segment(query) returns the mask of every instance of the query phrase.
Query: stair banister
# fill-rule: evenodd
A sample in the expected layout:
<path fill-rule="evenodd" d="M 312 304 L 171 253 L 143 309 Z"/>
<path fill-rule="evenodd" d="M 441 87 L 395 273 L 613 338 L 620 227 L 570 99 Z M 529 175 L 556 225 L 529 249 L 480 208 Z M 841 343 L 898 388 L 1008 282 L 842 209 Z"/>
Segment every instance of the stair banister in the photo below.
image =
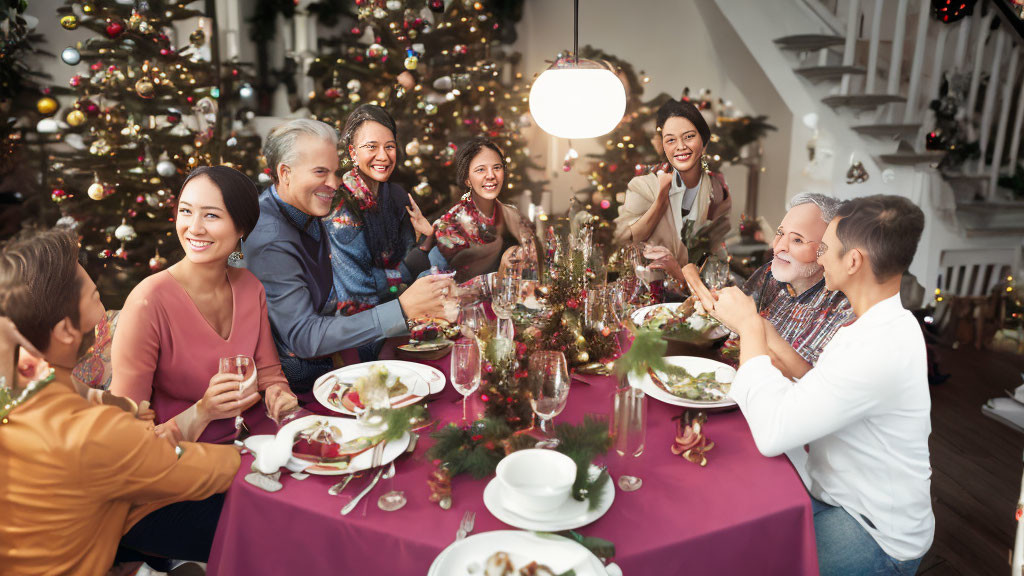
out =
<path fill-rule="evenodd" d="M 870 94 L 875 93 L 875 88 L 877 72 L 878 52 L 881 33 L 881 27 L 883 0 L 874 0 L 874 8 L 872 14 L 872 20 L 870 29 L 869 44 L 868 62 L 865 88 L 864 92 Z"/>
<path fill-rule="evenodd" d="M 886 93 L 891 94 L 900 94 L 900 75 L 902 63 L 908 4 L 908 0 L 898 0 L 897 11 L 895 23 L 895 30 L 892 47 Z M 895 121 L 895 105 L 890 105 L 887 111 L 889 120 Z M 879 113 L 879 124 L 883 121 L 884 115 Z"/>
<path fill-rule="evenodd" d="M 979 139 L 979 155 L 977 172 L 980 174 L 985 172 L 985 157 L 988 150 L 990 133 L 995 107 L 995 99 L 997 95 L 1002 66 L 1002 58 L 1005 47 L 1006 35 L 1002 30 L 997 30 L 994 51 L 989 76 L 989 80 L 982 111 Z"/>
<path fill-rule="evenodd" d="M 1007 77 L 1003 87 L 1000 105 L 1000 112 L 995 142 L 993 150 L 993 162 L 990 168 L 988 195 L 989 199 L 994 199 L 995 195 L 997 182 L 1002 165 L 1001 161 L 1005 140 L 1007 126 L 1010 112 L 1012 95 L 1017 76 L 1017 69 L 1020 53 L 1020 46 L 1015 46 L 1010 53 L 1009 64 L 1006 68 Z M 1011 166 L 1015 164 L 1015 157 L 1011 156 L 1010 161 Z M 997 88 L 994 84 L 991 90 L 995 91 Z"/>
<path fill-rule="evenodd" d="M 974 41 L 975 41 L 972 69 L 971 83 L 970 85 L 967 104 L 967 121 L 970 125 L 974 119 L 982 69 L 985 46 L 989 32 L 989 27 L 995 12 L 991 11 L 980 19 Z"/>
<path fill-rule="evenodd" d="M 1009 166 L 1011 175 L 1015 172 L 1020 149 L 1020 145 L 1022 133 L 1022 129 L 1024 129 L 1024 88 L 1020 92 L 1017 104 L 1009 153 L 1010 162 Z"/>
<path fill-rule="evenodd" d="M 979 20 L 979 18 L 965 18 L 956 24 L 958 33 L 956 47 L 954 55 L 954 70 L 961 73 L 964 69 L 966 54 L 971 28 L 975 20 Z"/>
<path fill-rule="evenodd" d="M 938 97 L 944 62 L 944 53 L 946 44 L 951 27 L 946 25 L 940 27 L 935 47 L 933 53 L 932 71 L 925 94 L 929 97 Z M 925 135 L 934 125 L 934 113 L 927 104 L 924 108 L 924 113 L 925 119 L 922 124 L 922 128 L 914 149 L 920 150 L 924 149 Z"/>
<path fill-rule="evenodd" d="M 849 0 L 848 13 L 846 25 L 846 33 L 842 65 L 851 67 L 854 63 L 855 48 L 858 32 L 859 10 L 859 0 Z M 845 95 L 849 94 L 851 78 L 851 74 L 844 74 L 841 81 L 840 94 Z"/>
<path fill-rule="evenodd" d="M 920 87 L 920 82 L 926 49 L 927 31 L 930 17 L 928 8 L 925 3 L 920 3 L 914 53 L 910 75 L 910 85 L 904 110 L 903 123 L 908 124 L 913 123 L 915 117 Z"/>

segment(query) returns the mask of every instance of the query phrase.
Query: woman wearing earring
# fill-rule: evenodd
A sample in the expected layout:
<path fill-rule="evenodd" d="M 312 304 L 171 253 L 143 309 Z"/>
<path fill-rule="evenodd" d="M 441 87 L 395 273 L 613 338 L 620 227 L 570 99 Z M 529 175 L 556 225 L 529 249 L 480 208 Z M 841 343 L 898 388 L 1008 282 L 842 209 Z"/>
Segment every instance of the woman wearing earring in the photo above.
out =
<path fill-rule="evenodd" d="M 228 259 L 256 224 L 259 216 L 258 191 L 250 179 L 232 168 L 217 166 L 196 168 L 185 181 L 178 199 L 175 228 L 186 257 L 174 265 L 143 280 L 129 295 L 122 310 L 112 344 L 112 393 L 140 402 L 149 400 L 156 415 L 157 433 L 180 441 L 229 442 L 235 437 L 234 417 L 240 415 L 250 424 L 268 412 L 274 418 L 297 404 L 281 369 L 268 318 L 264 287 L 250 271 L 228 266 Z M 241 375 L 219 373 L 221 357 L 247 356 L 255 360 L 256 390 L 243 393 Z M 258 404 L 262 395 L 266 410 Z"/>
<path fill-rule="evenodd" d="M 395 121 L 383 108 L 373 105 L 361 105 L 348 117 L 342 137 L 353 168 L 343 175 L 339 194 L 341 202 L 335 210 L 323 219 L 331 244 L 331 255 L 338 314 L 351 315 L 394 299 L 423 272 L 430 267 L 428 253 L 433 241 L 433 227 L 423 215 L 410 195 L 398 185 L 388 181 L 397 165 L 398 146 Z M 363 361 L 375 358 L 377 345 L 359 349 L 360 357 Z M 421 238 L 420 244 L 415 243 L 418 234 Z"/>
<path fill-rule="evenodd" d="M 460 283 L 479 275 L 497 271 L 501 265 L 506 264 L 517 247 L 527 242 L 533 243 L 532 229 L 516 208 L 497 201 L 504 183 L 506 165 L 503 151 L 495 144 L 484 137 L 477 137 L 459 147 L 456 159 L 457 181 L 468 188 L 462 199 L 435 223 L 437 251 L 455 272 L 455 282 Z"/>
<path fill-rule="evenodd" d="M 707 123 L 697 108 L 691 102 L 670 100 L 659 109 L 657 116 L 657 128 L 664 153 L 671 169 L 637 177 L 630 181 L 624 202 L 619 208 L 619 216 L 615 219 L 617 243 L 625 245 L 643 242 L 666 247 L 682 267 L 689 263 L 686 242 L 694 232 L 703 229 L 709 222 L 714 224 L 710 232 L 710 248 L 720 246 L 729 229 L 728 217 L 731 207 L 731 198 L 723 177 L 708 170 L 703 157 L 711 136 Z"/>

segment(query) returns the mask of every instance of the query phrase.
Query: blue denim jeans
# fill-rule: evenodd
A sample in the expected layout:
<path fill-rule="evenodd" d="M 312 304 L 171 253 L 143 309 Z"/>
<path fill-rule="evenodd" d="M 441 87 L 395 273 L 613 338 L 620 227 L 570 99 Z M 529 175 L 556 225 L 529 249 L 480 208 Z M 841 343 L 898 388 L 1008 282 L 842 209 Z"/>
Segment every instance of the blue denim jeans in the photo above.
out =
<path fill-rule="evenodd" d="M 886 554 L 872 537 L 845 509 L 828 505 L 811 497 L 814 518 L 815 534 L 821 576 L 838 576 L 893 575 L 902 576 L 915 574 L 922 558 L 906 561 L 898 561 Z"/>

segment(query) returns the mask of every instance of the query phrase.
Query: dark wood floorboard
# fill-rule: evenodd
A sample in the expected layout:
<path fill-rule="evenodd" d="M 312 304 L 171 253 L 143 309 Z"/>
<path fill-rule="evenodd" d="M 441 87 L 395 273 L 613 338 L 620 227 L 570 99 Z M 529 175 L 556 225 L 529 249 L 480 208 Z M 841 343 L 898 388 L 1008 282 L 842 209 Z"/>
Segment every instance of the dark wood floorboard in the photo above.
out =
<path fill-rule="evenodd" d="M 1012 389 L 1021 383 L 1020 373 L 1024 368 L 1024 356 L 962 348 L 958 350 L 938 348 L 942 370 L 953 375 L 948 381 L 932 388 L 932 434 L 930 442 L 932 469 L 932 494 L 936 525 L 935 543 L 922 562 L 919 573 L 930 576 L 967 575 L 989 576 L 1009 573 L 1008 557 L 1016 529 L 1014 514 L 1024 470 L 1024 435 L 984 416 L 980 409 L 988 398 L 1004 395 L 1003 389 Z"/>

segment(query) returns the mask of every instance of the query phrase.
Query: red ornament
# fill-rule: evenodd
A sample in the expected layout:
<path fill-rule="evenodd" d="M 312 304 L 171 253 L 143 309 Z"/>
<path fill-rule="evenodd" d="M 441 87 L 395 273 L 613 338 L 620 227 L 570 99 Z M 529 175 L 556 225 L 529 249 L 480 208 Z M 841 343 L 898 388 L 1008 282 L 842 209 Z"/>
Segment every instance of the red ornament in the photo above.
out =
<path fill-rule="evenodd" d="M 569 299 L 566 303 L 566 304 L 569 308 L 574 309 L 578 308 L 578 301 L 575 299 Z"/>
<path fill-rule="evenodd" d="M 505 122 L 503 118 L 499 116 L 498 116 L 494 118 L 493 123 L 496 127 L 503 127 Z"/>
<path fill-rule="evenodd" d="M 428 6 L 430 10 L 436 13 L 444 12 L 444 0 L 428 0 Z"/>
<path fill-rule="evenodd" d="M 81 76 L 77 74 L 76 74 L 69 80 L 69 84 L 73 87 L 78 87 L 80 84 L 81 80 Z"/>
<path fill-rule="evenodd" d="M 102 62 L 96 62 L 89 66 L 92 71 L 97 71 L 101 70 L 104 66 Z"/>
<path fill-rule="evenodd" d="M 485 394 L 481 394 L 481 399 L 483 402 L 487 402 L 491 399 L 490 398 L 489 396 Z"/>
<path fill-rule="evenodd" d="M 51 194 L 51 198 L 54 202 L 59 203 L 67 199 L 67 193 L 62 189 L 54 189 Z"/>
<path fill-rule="evenodd" d="M 109 20 L 106 29 L 106 33 L 109 38 L 115 38 L 121 34 L 124 30 L 123 24 L 116 20 Z"/>
<path fill-rule="evenodd" d="M 324 93 L 325 97 L 330 98 L 337 98 L 341 95 L 337 88 L 327 88 Z"/>

